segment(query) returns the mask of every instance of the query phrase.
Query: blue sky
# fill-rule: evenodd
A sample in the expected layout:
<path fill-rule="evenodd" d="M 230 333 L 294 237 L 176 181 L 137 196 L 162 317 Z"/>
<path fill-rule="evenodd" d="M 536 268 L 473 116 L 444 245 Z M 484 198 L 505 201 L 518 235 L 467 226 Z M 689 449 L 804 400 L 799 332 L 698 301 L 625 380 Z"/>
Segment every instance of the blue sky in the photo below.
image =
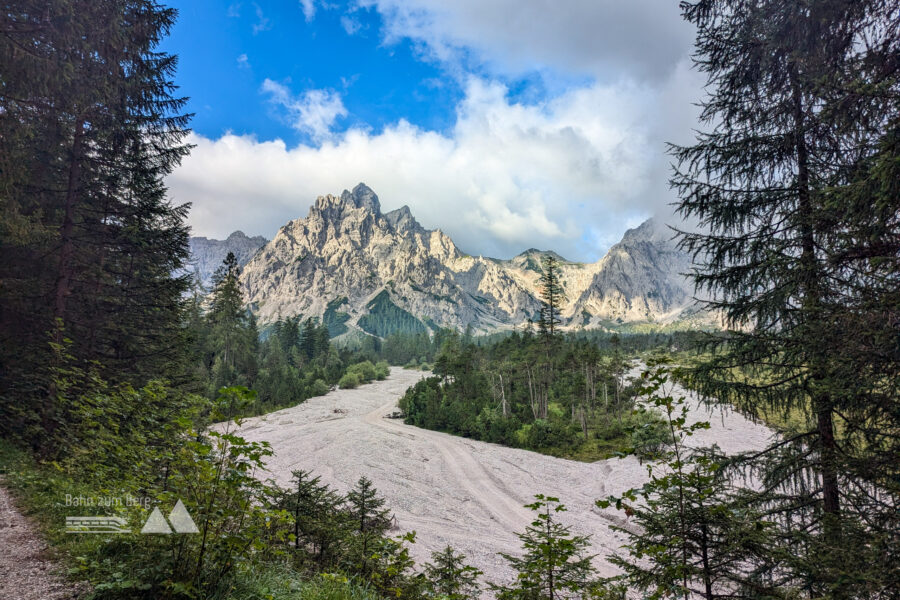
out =
<path fill-rule="evenodd" d="M 570 0 L 557 6 L 543 0 L 353 0 L 259 0 L 253 1 L 179 0 L 168 3 L 179 10 L 179 20 L 161 49 L 180 55 L 176 82 L 189 100 L 196 150 L 168 180 L 175 201 L 193 203 L 191 222 L 196 234 L 222 238 L 236 228 L 270 237 L 285 221 L 304 216 L 315 197 L 366 182 L 378 193 L 386 210 L 407 204 L 425 227 L 444 229 L 466 252 L 506 257 L 532 246 L 551 248 L 573 259 L 595 260 L 629 227 L 654 214 L 665 216 L 672 198 L 666 187 L 665 141 L 684 141 L 695 121 L 691 103 L 699 97 L 699 78 L 689 70 L 690 32 L 680 20 L 675 2 L 650 1 Z"/>
<path fill-rule="evenodd" d="M 179 55 L 178 83 L 183 94 L 190 97 L 189 111 L 196 113 L 191 127 L 204 136 L 217 137 L 229 130 L 237 134 L 255 134 L 261 139 L 283 139 L 290 144 L 313 141 L 308 134 L 291 128 L 269 96 L 260 90 L 267 78 L 299 93 L 312 88 L 338 91 L 349 115 L 335 120 L 333 131 L 339 132 L 355 126 L 379 129 L 402 118 L 421 127 L 443 131 L 453 124 L 455 106 L 463 92 L 443 71 L 440 65 L 417 59 L 411 43 L 407 40 L 387 46 L 379 39 L 382 24 L 378 11 L 362 8 L 348 14 L 349 5 L 319 11 L 308 23 L 299 2 L 279 0 L 224 2 L 213 0 L 181 0 L 168 3 L 179 10 L 179 21 L 162 48 Z M 342 21 L 351 29 L 359 28 L 350 36 Z"/>

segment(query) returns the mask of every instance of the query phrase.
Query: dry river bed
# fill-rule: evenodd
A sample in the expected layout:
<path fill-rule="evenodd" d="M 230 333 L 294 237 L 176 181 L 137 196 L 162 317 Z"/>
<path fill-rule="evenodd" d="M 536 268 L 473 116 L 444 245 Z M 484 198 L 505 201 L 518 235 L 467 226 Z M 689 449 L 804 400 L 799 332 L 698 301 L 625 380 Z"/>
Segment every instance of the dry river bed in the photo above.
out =
<path fill-rule="evenodd" d="M 310 470 L 341 492 L 347 492 L 363 474 L 371 479 L 396 517 L 401 531 L 415 530 L 418 538 L 412 552 L 419 565 L 448 544 L 467 555 L 469 562 L 485 572 L 484 580 L 500 583 L 512 580 L 512 573 L 498 552 L 517 553 L 521 545 L 516 535 L 532 520 L 530 511 L 522 507 L 538 493 L 559 497 L 569 510 L 561 518 L 577 533 L 590 536 L 596 565 L 603 575 L 613 575 L 616 569 L 603 558 L 619 549 L 625 539 L 609 525 L 626 525 L 624 515 L 612 509 L 602 510 L 594 505 L 596 499 L 644 484 L 648 471 L 633 457 L 584 463 L 462 438 L 406 425 L 400 420 L 385 418 L 408 387 L 427 374 L 393 367 L 389 379 L 350 390 L 337 390 L 294 407 L 245 420 L 238 434 L 251 441 L 268 441 L 275 453 L 266 462 L 268 473 L 260 473 L 286 487 L 294 469 Z M 773 432 L 730 410 L 708 409 L 691 399 L 691 420 L 709 419 L 712 428 L 696 433 L 691 442 L 698 445 L 718 444 L 726 453 L 763 448 Z M 676 393 L 690 398 L 686 391 L 676 387 Z"/>

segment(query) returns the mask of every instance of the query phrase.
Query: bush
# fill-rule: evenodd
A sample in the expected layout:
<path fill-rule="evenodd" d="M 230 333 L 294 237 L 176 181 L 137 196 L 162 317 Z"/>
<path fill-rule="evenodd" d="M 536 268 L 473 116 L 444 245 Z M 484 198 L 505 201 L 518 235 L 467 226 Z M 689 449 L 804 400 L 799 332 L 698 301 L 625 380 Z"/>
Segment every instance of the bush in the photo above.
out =
<path fill-rule="evenodd" d="M 375 365 L 376 379 L 379 380 L 384 380 L 389 376 L 390 372 L 390 367 L 386 361 L 380 361 Z"/>
<path fill-rule="evenodd" d="M 338 384 L 341 389 L 353 389 L 358 387 L 361 382 L 359 376 L 353 372 L 349 371 L 339 380 Z"/>
<path fill-rule="evenodd" d="M 320 379 L 316 379 L 312 384 L 309 389 L 309 393 L 310 397 L 321 396 L 327 394 L 329 390 L 329 387 L 324 380 Z"/>
<path fill-rule="evenodd" d="M 564 450 L 573 449 L 581 443 L 580 430 L 575 426 L 561 421 L 536 419 L 528 432 L 527 444 L 530 449 L 543 449 L 556 448 Z"/>
<path fill-rule="evenodd" d="M 376 378 L 376 370 L 374 365 L 369 361 L 367 360 L 360 363 L 354 364 L 347 368 L 347 373 L 356 375 L 358 378 L 360 383 L 366 383 L 370 382 Z"/>

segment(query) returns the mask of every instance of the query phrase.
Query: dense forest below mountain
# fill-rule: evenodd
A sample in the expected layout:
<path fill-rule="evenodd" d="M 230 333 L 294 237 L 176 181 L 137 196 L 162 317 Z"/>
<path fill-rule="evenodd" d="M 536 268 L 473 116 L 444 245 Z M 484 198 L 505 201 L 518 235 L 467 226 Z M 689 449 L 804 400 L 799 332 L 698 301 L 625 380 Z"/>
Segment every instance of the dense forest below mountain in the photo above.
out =
<path fill-rule="evenodd" d="M 512 335 L 501 341 L 480 348 L 453 335 L 444 344 L 433 363 L 436 376 L 422 381 L 409 390 L 399 404 L 408 423 L 496 443 L 585 460 L 596 460 L 631 451 L 642 457 L 651 457 L 666 444 L 668 435 L 664 422 L 653 412 L 636 410 L 634 388 L 625 380 L 626 362 L 619 348 L 603 353 L 591 342 L 525 333 Z"/>

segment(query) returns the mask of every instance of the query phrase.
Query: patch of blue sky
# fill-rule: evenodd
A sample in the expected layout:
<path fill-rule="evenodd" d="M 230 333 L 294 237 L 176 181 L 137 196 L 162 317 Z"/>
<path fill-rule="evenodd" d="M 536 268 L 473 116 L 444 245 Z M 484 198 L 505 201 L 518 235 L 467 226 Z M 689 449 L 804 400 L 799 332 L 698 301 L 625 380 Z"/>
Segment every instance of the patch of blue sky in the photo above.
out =
<path fill-rule="evenodd" d="M 459 49 L 454 63 L 435 61 L 426 49 L 405 38 L 384 43 L 381 14 L 371 9 L 355 9 L 353 3 L 318 5 L 314 16 L 308 20 L 298 0 L 169 0 L 168 4 L 179 11 L 179 19 L 160 49 L 180 55 L 176 79 L 182 94 L 190 98 L 187 110 L 195 114 L 191 128 L 205 137 L 217 138 L 227 132 L 255 135 L 260 140 L 282 139 L 290 146 L 315 143 L 308 132 L 297 130 L 261 88 L 266 79 L 280 83 L 296 98 L 311 90 L 320 89 L 339 94 L 347 113 L 334 121 L 332 131 L 338 134 L 352 127 L 375 133 L 404 120 L 421 129 L 447 134 L 456 123 L 456 108 L 464 95 L 466 79 L 471 76 L 503 82 L 513 103 L 536 104 L 587 82 L 586 78 L 544 70 L 512 75 L 499 73 L 465 49 Z"/>

